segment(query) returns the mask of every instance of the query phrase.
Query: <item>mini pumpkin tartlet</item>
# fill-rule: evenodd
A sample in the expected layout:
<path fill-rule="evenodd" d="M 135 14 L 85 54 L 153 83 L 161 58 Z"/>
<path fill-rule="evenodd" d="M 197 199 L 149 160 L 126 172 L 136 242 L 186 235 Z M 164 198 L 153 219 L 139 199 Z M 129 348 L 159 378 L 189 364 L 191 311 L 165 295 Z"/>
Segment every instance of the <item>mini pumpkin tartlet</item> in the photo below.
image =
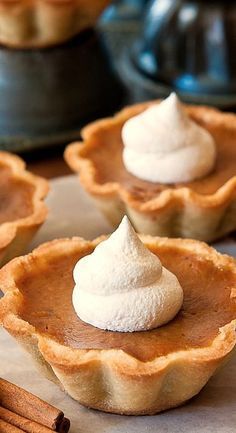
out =
<path fill-rule="evenodd" d="M 5 45 L 18 48 L 38 48 L 58 44 L 66 41 L 88 27 L 93 26 L 96 20 L 105 7 L 109 4 L 109 0 L 12 0 L 0 0 L 0 42 Z"/>
<path fill-rule="evenodd" d="M 191 119 L 210 132 L 216 143 L 217 156 L 214 170 L 206 176 L 191 182 L 171 184 L 154 183 L 139 179 L 127 171 L 122 160 L 123 144 L 121 134 L 123 126 L 127 120 L 141 113 L 154 103 L 150 102 L 134 105 L 124 109 L 114 117 L 97 121 L 84 128 L 82 132 L 83 142 L 70 144 L 65 151 L 65 159 L 72 170 L 79 174 L 80 182 L 85 189 L 95 200 L 97 204 L 111 222 L 117 227 L 123 215 L 127 214 L 138 232 L 160 236 L 193 238 L 210 242 L 236 229 L 236 114 L 223 113 L 213 108 L 198 106 L 185 106 L 185 110 Z"/>
<path fill-rule="evenodd" d="M 159 257 L 163 265 L 177 276 L 184 293 L 184 301 L 181 310 L 171 322 L 156 329 L 148 331 L 126 333 L 105 331 L 83 322 L 78 318 L 72 304 L 72 293 L 74 286 L 72 273 L 75 265 L 80 258 L 91 253 L 104 237 L 91 242 L 79 238 L 55 240 L 41 246 L 28 255 L 13 260 L 0 270 L 0 286 L 5 295 L 0 301 L 0 320 L 5 329 L 30 353 L 36 364 L 46 377 L 59 384 L 71 396 L 85 406 L 109 412 L 124 414 L 152 414 L 181 404 L 197 394 L 228 356 L 236 344 L 236 265 L 234 259 L 221 255 L 206 245 L 197 241 L 156 238 L 149 236 L 140 237 L 148 249 Z"/>
<path fill-rule="evenodd" d="M 23 253 L 24 249 L 35 233 L 45 220 L 47 215 L 47 209 L 43 201 L 49 189 L 47 181 L 26 171 L 23 160 L 12 154 L 5 152 L 0 152 L 0 266 L 15 256 Z"/>

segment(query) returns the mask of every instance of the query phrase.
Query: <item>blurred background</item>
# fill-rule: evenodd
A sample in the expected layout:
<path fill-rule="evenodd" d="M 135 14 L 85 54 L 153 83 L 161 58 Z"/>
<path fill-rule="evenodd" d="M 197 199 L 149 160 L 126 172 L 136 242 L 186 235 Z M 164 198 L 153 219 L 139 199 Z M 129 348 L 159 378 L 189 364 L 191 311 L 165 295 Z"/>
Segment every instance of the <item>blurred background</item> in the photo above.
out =
<path fill-rule="evenodd" d="M 81 127 L 94 119 L 113 114 L 125 104 L 167 96 L 173 88 L 184 101 L 200 104 L 207 104 L 233 111 L 236 105 L 236 2 L 232 0 L 148 0 L 120 0 L 111 2 L 93 26 L 84 30 L 67 41 L 44 49 L 15 49 L 0 45 L 0 148 L 20 153 L 29 161 L 38 161 L 61 154 L 64 145 L 71 141 L 79 139 Z"/>

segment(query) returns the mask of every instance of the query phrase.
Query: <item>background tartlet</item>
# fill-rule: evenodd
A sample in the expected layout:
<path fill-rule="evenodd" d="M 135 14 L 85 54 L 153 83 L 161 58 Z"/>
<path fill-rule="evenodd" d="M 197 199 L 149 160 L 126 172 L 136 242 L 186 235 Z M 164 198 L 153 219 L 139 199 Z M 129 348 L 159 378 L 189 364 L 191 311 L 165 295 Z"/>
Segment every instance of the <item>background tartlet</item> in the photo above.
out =
<path fill-rule="evenodd" d="M 16 0 L 12 1 L 0 0 L 0 40 L 2 44 L 17 48 L 36 48 L 48 46 L 64 42 L 77 34 L 84 29 L 94 25 L 97 18 L 104 8 L 109 4 L 110 0 Z"/>
<path fill-rule="evenodd" d="M 23 253 L 24 249 L 40 226 L 45 220 L 47 216 L 47 208 L 43 201 L 47 194 L 49 189 L 48 182 L 44 179 L 34 175 L 25 169 L 25 165 L 22 159 L 12 154 L 5 152 L 0 152 L 0 265 L 2 265 L 12 258 Z"/>
<path fill-rule="evenodd" d="M 79 174 L 80 182 L 85 189 L 95 200 L 97 204 L 113 225 L 117 226 L 124 214 L 128 214 L 131 221 L 137 230 L 142 233 L 161 236 L 193 238 L 210 242 L 236 229 L 236 154 L 235 144 L 236 134 L 236 115 L 228 113 L 223 113 L 213 108 L 198 106 L 185 106 L 186 111 L 192 119 L 210 132 L 216 141 L 217 151 L 217 159 L 214 171 L 204 178 L 193 182 L 172 185 L 156 184 L 141 180 L 128 173 L 124 166 L 122 159 L 123 144 L 121 137 L 121 131 L 125 122 L 132 117 L 142 112 L 154 102 L 134 105 L 124 109 L 112 118 L 103 119 L 88 125 L 82 132 L 83 142 L 70 144 L 65 151 L 65 158 L 70 167 Z"/>

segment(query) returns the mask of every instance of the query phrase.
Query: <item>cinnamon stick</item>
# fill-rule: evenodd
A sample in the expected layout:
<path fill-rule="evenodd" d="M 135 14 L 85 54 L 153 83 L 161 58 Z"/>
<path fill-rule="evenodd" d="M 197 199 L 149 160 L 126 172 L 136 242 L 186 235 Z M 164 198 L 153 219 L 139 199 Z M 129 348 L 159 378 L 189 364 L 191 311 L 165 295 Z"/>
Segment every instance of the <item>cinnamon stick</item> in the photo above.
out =
<path fill-rule="evenodd" d="M 70 428 L 70 420 L 66 418 L 63 418 L 63 419 L 60 425 L 57 430 L 58 433 L 68 433 L 68 432 Z"/>
<path fill-rule="evenodd" d="M 47 427 L 44 426 L 19 415 L 0 406 L 0 420 L 2 420 L 12 425 L 13 426 L 17 427 L 27 433 L 52 433 L 52 430 Z"/>
<path fill-rule="evenodd" d="M 29 419 L 45 426 L 52 430 L 58 430 L 64 418 L 63 412 L 43 401 L 39 398 L 19 387 L 1 378 L 0 379 L 0 402 L 3 407 L 19 415 Z"/>
<path fill-rule="evenodd" d="M 5 421 L 0 419 L 0 432 L 3 433 L 24 433 L 23 430 L 20 429 L 10 424 Z"/>

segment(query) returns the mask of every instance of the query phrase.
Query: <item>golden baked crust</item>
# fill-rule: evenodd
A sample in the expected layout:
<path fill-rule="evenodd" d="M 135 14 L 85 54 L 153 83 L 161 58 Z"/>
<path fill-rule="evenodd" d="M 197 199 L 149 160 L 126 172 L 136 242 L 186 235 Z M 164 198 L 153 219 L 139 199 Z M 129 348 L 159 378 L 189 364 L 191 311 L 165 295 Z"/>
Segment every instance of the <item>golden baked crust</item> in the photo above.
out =
<path fill-rule="evenodd" d="M 64 257 L 85 255 L 101 241 L 103 237 L 90 242 L 79 238 L 57 240 L 44 244 L 27 256 L 14 259 L 0 271 L 0 286 L 5 295 L 0 302 L 0 321 L 4 327 L 31 355 L 39 369 L 51 380 L 61 385 L 69 395 L 86 406 L 109 412 L 128 414 L 152 414 L 181 404 L 197 394 L 231 352 L 236 343 L 236 265 L 234 259 L 221 255 L 206 245 L 197 241 L 157 238 L 142 236 L 143 243 L 154 252 L 168 249 L 188 254 L 207 264 L 211 263 L 217 272 L 230 275 L 225 288 L 229 293 L 222 310 L 229 309 L 232 317 L 229 321 L 219 328 L 217 333 L 204 347 L 189 347 L 177 350 L 144 362 L 122 349 L 78 349 L 58 341 L 50 335 L 50 325 L 45 318 L 45 311 L 35 311 L 34 315 L 46 321 L 44 332 L 30 323 L 23 319 L 25 307 L 34 291 L 27 288 L 23 292 L 20 286 L 35 278 L 39 266 L 48 266 L 52 271 L 52 277 L 61 270 L 59 258 Z M 48 291 L 49 302 L 53 302 L 54 296 Z M 193 272 L 193 278 L 199 279 L 199 275 Z M 50 287 L 50 280 L 44 290 Z M 207 282 L 205 289 L 207 294 Z M 221 314 L 220 309 L 217 314 Z"/>
<path fill-rule="evenodd" d="M 36 48 L 48 46 L 64 42 L 77 34 L 81 31 L 93 25 L 99 15 L 105 7 L 109 4 L 110 0 L 0 0 L 0 42 L 5 45 L 18 48 Z"/>
<path fill-rule="evenodd" d="M 127 107 L 114 117 L 97 121 L 85 127 L 82 133 L 84 141 L 80 143 L 74 143 L 68 146 L 65 152 L 65 158 L 71 169 L 79 174 L 81 183 L 110 221 L 116 226 L 124 214 L 128 214 L 138 232 L 160 236 L 193 238 L 210 242 L 234 230 L 236 226 L 236 150 L 234 143 L 236 139 L 236 115 L 228 113 L 223 113 L 215 109 L 207 107 L 185 106 L 188 113 L 193 119 L 211 132 L 216 140 L 218 148 L 218 157 L 215 171 L 203 179 L 190 183 L 169 186 L 142 181 L 129 174 L 125 169 L 122 160 L 122 150 L 121 129 L 126 120 L 147 108 L 151 104 L 150 102 Z"/>
<path fill-rule="evenodd" d="M 46 180 L 32 174 L 25 169 L 25 164 L 22 159 L 12 154 L 5 152 L 0 152 L 0 183 L 2 191 L 0 191 L 2 204 L 0 207 L 0 267 L 9 260 L 17 255 L 22 254 L 25 247 L 40 226 L 45 221 L 47 214 L 47 209 L 43 200 L 47 194 L 49 187 Z M 19 202 L 19 192 L 17 188 L 17 184 L 21 185 L 21 189 L 23 194 L 21 202 Z M 12 207 L 13 200 L 16 200 L 16 205 Z M 7 192 L 5 190 L 7 183 L 9 186 Z M 4 203 L 7 198 L 8 206 Z M 10 212 L 6 209 L 10 206 Z M 10 195 L 6 198 L 5 194 Z"/>

